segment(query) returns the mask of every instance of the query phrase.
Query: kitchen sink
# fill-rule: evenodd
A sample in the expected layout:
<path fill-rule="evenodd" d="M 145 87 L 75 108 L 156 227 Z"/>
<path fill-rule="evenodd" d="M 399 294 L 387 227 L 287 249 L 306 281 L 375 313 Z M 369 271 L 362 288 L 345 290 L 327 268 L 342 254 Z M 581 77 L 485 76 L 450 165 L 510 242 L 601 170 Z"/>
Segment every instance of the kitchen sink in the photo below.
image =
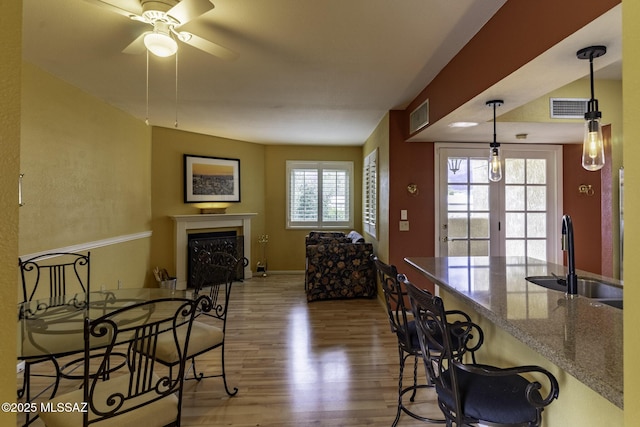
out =
<path fill-rule="evenodd" d="M 622 309 L 623 289 L 616 286 L 610 283 L 602 281 L 597 279 L 585 277 L 578 277 L 578 294 L 587 298 L 595 299 L 604 304 L 610 305 Z M 566 281 L 564 277 L 552 276 L 532 276 L 524 278 L 528 281 L 543 287 L 563 292 L 566 292 Z"/>

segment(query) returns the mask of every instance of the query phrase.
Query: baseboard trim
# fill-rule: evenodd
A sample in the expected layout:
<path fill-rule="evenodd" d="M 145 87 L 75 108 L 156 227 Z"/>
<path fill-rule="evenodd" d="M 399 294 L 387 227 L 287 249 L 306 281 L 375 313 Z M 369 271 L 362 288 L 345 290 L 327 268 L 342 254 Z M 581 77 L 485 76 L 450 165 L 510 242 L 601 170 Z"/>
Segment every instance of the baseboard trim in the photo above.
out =
<path fill-rule="evenodd" d="M 118 244 L 141 239 L 150 238 L 152 235 L 152 231 L 145 231 L 143 232 L 123 235 L 101 240 L 63 247 L 59 248 L 55 248 L 35 253 L 21 255 L 20 258 L 24 260 L 49 253 L 64 252 L 83 252 L 102 247 Z"/>
<path fill-rule="evenodd" d="M 303 270 L 269 270 L 266 272 L 267 276 L 272 275 L 302 275 L 306 272 Z M 258 278 L 262 276 L 262 270 L 261 272 L 257 272 L 253 271 L 253 277 Z"/>

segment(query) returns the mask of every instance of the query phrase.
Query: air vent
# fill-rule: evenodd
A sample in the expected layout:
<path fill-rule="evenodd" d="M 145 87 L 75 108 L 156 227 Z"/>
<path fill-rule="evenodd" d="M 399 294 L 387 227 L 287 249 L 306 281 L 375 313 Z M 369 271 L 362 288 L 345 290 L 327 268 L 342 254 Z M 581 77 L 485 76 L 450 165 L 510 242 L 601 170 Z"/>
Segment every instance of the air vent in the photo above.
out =
<path fill-rule="evenodd" d="M 417 131 L 426 126 L 429 122 L 429 101 L 428 99 L 414 110 L 410 114 L 410 133 L 412 134 Z"/>
<path fill-rule="evenodd" d="M 551 118 L 575 118 L 584 119 L 584 115 L 587 110 L 588 99 L 570 98 L 550 98 L 550 114 Z"/>

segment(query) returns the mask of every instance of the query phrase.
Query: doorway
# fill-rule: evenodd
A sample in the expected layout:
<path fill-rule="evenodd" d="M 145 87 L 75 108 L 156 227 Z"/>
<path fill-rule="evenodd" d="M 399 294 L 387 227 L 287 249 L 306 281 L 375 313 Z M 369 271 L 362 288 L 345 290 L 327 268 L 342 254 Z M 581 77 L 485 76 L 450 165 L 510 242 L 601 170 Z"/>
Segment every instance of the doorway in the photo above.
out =
<path fill-rule="evenodd" d="M 559 248 L 560 222 L 562 208 L 562 147 L 556 146 L 502 145 L 503 177 L 500 182 L 491 182 L 488 178 L 488 146 L 480 148 L 478 144 L 436 144 L 435 176 L 436 180 L 436 235 L 438 239 L 436 246 L 436 256 L 517 256 L 530 257 L 562 264 L 561 252 Z"/>

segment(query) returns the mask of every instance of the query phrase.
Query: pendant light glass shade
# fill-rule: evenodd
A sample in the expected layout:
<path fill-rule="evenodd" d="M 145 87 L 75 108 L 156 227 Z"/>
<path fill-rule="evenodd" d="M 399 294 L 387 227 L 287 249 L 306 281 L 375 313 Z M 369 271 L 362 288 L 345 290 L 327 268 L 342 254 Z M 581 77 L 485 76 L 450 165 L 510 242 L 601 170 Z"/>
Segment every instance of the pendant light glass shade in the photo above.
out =
<path fill-rule="evenodd" d="M 605 162 L 603 138 L 600 121 L 602 115 L 598 108 L 598 102 L 594 95 L 593 59 L 602 56 L 606 53 L 606 46 L 591 46 L 582 49 L 577 52 L 578 59 L 582 59 L 589 60 L 590 68 L 590 81 L 591 97 L 587 105 L 587 111 L 584 116 L 585 120 L 585 129 L 583 143 L 583 147 L 582 164 L 583 168 L 589 171 L 596 171 L 602 168 Z"/>
<path fill-rule="evenodd" d="M 488 179 L 493 182 L 499 182 L 502 178 L 502 162 L 500 149 L 500 145 L 497 141 L 496 128 L 496 107 L 503 105 L 503 100 L 493 100 L 486 102 L 486 105 L 493 107 L 493 141 L 490 145 L 490 149 L 488 163 Z"/>
<path fill-rule="evenodd" d="M 582 165 L 584 169 L 591 171 L 596 171 L 602 168 L 605 162 L 603 137 L 599 118 L 586 120 L 583 144 Z"/>
<path fill-rule="evenodd" d="M 488 174 L 489 180 L 493 182 L 499 182 L 502 178 L 502 164 L 500 150 L 499 146 L 490 148 L 490 152 L 488 166 Z"/>

